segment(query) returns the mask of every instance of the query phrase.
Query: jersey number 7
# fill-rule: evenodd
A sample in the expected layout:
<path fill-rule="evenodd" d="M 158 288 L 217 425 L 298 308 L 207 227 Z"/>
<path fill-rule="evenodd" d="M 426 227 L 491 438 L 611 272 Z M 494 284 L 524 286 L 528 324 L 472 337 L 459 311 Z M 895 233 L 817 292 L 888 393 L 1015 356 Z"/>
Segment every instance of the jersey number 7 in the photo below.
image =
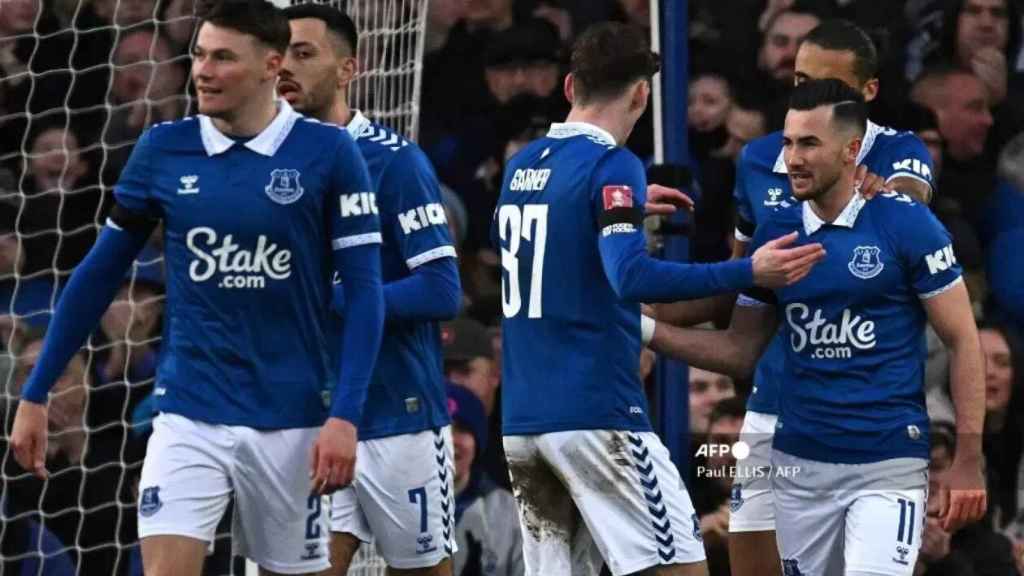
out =
<path fill-rule="evenodd" d="M 521 207 L 514 205 L 504 205 L 500 207 L 498 215 L 499 236 L 501 241 L 501 263 L 508 276 L 503 276 L 502 289 L 502 305 L 503 315 L 507 318 L 513 317 L 521 311 L 522 303 L 519 275 L 519 254 L 522 239 L 533 243 L 533 256 L 529 290 L 528 318 L 542 318 L 542 294 L 543 272 L 547 227 L 548 206 L 543 204 L 528 204 Z"/>

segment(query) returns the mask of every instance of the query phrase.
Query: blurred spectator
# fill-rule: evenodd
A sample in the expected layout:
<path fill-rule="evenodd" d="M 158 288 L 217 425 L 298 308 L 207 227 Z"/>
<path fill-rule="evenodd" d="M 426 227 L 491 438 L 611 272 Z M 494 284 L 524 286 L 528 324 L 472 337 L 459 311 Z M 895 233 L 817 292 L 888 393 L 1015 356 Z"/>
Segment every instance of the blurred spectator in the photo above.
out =
<path fill-rule="evenodd" d="M 455 465 L 455 538 L 458 549 L 453 559 L 453 575 L 458 576 L 521 576 L 525 571 L 522 556 L 522 537 L 517 520 L 518 514 L 515 500 L 510 491 L 497 485 L 481 467 L 476 465 L 476 457 L 487 449 L 487 416 L 481 403 L 474 393 L 461 386 L 448 385 L 448 407 L 453 421 L 452 431 Z"/>
<path fill-rule="evenodd" d="M 49 478 L 44 482 L 19 467 L 13 458 L 5 455 L 2 482 L 9 515 L 0 519 L 3 523 L 9 518 L 30 518 L 57 536 L 72 556 L 80 574 L 124 575 L 128 565 L 129 545 L 136 541 L 134 504 L 129 483 L 124 478 L 119 445 L 92 441 L 86 430 L 88 383 L 84 356 L 77 354 L 54 387 L 49 404 L 50 434 L 46 462 Z M 42 346 L 41 336 L 36 334 L 26 344 L 19 359 L 17 386 L 19 390 L 34 365 Z M 0 537 L 7 533 L 0 529 Z"/>
<path fill-rule="evenodd" d="M 482 404 L 488 421 L 486 448 L 480 458 L 480 463 L 491 478 L 505 488 L 510 488 L 509 479 L 502 441 L 500 398 L 500 372 L 493 359 L 494 350 L 491 339 L 484 324 L 469 318 L 459 318 L 442 324 L 441 331 L 445 377 L 450 381 L 471 391 Z"/>
<path fill-rule="evenodd" d="M 160 29 L 170 44 L 175 54 L 187 54 L 197 22 L 195 11 L 196 0 L 170 0 L 166 5 L 162 16 Z"/>
<path fill-rule="evenodd" d="M 727 139 L 725 145 L 716 154 L 736 162 L 743 147 L 750 141 L 767 134 L 767 119 L 763 111 L 756 107 L 746 107 L 742 101 L 733 102 L 726 119 Z"/>
<path fill-rule="evenodd" d="M 130 27 L 142 23 L 155 21 L 157 14 L 156 8 L 157 0 L 92 0 L 92 8 L 96 15 L 103 20 L 119 27 Z"/>
<path fill-rule="evenodd" d="M 972 222 L 976 221 L 983 200 L 991 193 L 995 183 L 995 153 L 985 144 L 994 119 L 989 111 L 987 93 L 983 85 L 972 73 L 954 68 L 940 68 L 927 71 L 913 84 L 911 100 L 932 110 L 937 116 L 939 130 L 946 144 L 942 172 L 935 197 L 943 196 L 956 203 L 960 211 Z"/>
<path fill-rule="evenodd" d="M 948 0 L 944 11 L 940 42 L 934 60 L 971 71 L 986 87 L 990 106 L 995 106 L 1006 100 L 1009 80 L 1014 71 L 1015 59 L 1020 48 L 1022 23 L 1020 10 L 1013 0 Z"/>
<path fill-rule="evenodd" d="M 736 459 L 731 453 L 727 454 L 717 450 L 707 456 L 705 474 L 693 493 L 695 511 L 698 516 L 708 561 L 709 576 L 729 576 L 731 572 L 728 554 L 728 532 L 730 508 L 730 498 L 736 466 Z M 726 397 L 715 404 L 708 419 L 706 446 L 732 446 L 738 441 L 745 414 L 745 401 L 742 397 Z"/>
<path fill-rule="evenodd" d="M 785 87 L 792 85 L 797 51 L 805 36 L 822 21 L 814 12 L 800 10 L 792 7 L 774 13 L 767 19 L 758 56 L 758 69 Z"/>
<path fill-rule="evenodd" d="M 30 154 L 25 157 L 24 176 L 22 180 L 22 209 L 18 230 L 22 238 L 26 259 L 22 273 L 27 276 L 38 277 L 49 274 L 51 282 L 59 283 L 86 254 L 95 240 L 101 213 L 102 193 L 95 178 L 95 174 L 82 152 L 81 139 L 76 131 L 62 123 L 40 123 L 30 136 Z"/>
<path fill-rule="evenodd" d="M 699 368 L 689 367 L 689 428 L 692 436 L 701 437 L 706 433 L 709 427 L 709 421 L 713 408 L 722 400 L 736 396 L 735 387 L 733 381 L 729 376 L 707 371 Z M 704 438 L 694 438 L 702 442 Z"/>
<path fill-rule="evenodd" d="M 649 29 L 651 24 L 650 9 L 651 3 L 647 0 L 618 0 L 620 14 L 619 19 L 629 24 L 645 29 Z"/>
<path fill-rule="evenodd" d="M 988 510 L 991 525 L 997 529 L 1002 529 L 1017 516 L 1017 512 L 1021 505 L 1018 501 L 1018 471 L 1021 467 L 1021 454 L 1024 447 L 1024 355 L 1024 349 L 1016 332 L 1004 323 L 993 323 L 979 325 L 979 335 L 985 360 L 986 405 L 984 447 L 986 465 L 989 503 Z"/>
<path fill-rule="evenodd" d="M 113 184 L 126 162 L 135 142 L 145 128 L 156 123 L 178 119 L 184 114 L 187 102 L 184 90 L 187 77 L 184 66 L 174 59 L 174 51 L 170 43 L 151 28 L 139 28 L 120 36 L 113 54 L 114 65 L 110 96 L 114 105 L 104 129 L 103 140 L 107 153 L 105 166 L 106 182 Z"/>
<path fill-rule="evenodd" d="M 432 0 L 427 7 L 424 54 L 429 55 L 443 48 L 447 42 L 449 34 L 454 26 L 466 16 L 467 0 Z"/>
<path fill-rule="evenodd" d="M 920 138 L 927 148 L 932 160 L 932 172 L 933 180 L 937 183 L 941 175 L 945 145 L 945 141 L 940 131 L 937 116 L 933 110 L 917 103 L 910 101 L 905 103 L 903 111 L 899 116 L 899 120 L 893 127 L 897 129 L 912 131 Z"/>
<path fill-rule="evenodd" d="M 725 75 L 712 71 L 697 74 L 690 82 L 687 115 L 688 126 L 690 130 L 690 144 L 698 159 L 706 157 L 713 151 L 722 147 L 727 140 L 726 121 L 732 106 L 732 89 Z"/>

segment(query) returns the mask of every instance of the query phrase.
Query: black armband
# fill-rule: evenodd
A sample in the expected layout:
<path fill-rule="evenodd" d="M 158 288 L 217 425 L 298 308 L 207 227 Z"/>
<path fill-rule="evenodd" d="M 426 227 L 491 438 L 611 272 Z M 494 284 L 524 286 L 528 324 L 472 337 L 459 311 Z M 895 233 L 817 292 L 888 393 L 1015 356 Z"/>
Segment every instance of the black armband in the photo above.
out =
<path fill-rule="evenodd" d="M 133 234 L 149 236 L 157 225 L 157 219 L 130 211 L 120 204 L 115 203 L 108 217 L 113 224 L 122 229 Z"/>

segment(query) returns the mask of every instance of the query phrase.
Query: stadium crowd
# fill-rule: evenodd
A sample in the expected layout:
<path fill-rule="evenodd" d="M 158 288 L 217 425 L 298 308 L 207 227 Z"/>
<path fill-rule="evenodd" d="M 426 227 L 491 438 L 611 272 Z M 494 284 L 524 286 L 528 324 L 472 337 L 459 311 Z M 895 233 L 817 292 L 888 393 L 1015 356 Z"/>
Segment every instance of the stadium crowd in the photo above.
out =
<path fill-rule="evenodd" d="M 20 386 L 30 371 L 62 285 L 92 245 L 111 205 L 111 190 L 138 136 L 150 125 L 191 114 L 188 49 L 195 24 L 193 0 L 4 0 L 0 7 L 0 315 L 0 407 L 5 433 L 0 436 L 0 574 L 140 574 L 135 533 L 137 483 L 152 414 L 150 397 L 160 345 L 164 280 L 159 233 L 137 262 L 98 330 L 55 387 L 50 412 L 49 481 L 39 481 L 17 466 L 6 445 Z M 915 574 L 968 576 L 1024 574 L 1024 311 L 1024 3 L 1013 0 L 693 0 L 689 1 L 688 165 L 675 170 L 653 169 L 693 196 L 697 206 L 682 227 L 662 227 L 670 233 L 689 235 L 693 260 L 711 262 L 728 258 L 733 237 L 735 162 L 747 141 L 781 128 L 800 40 L 824 19 L 848 18 L 868 32 L 879 50 L 879 94 L 870 107 L 872 121 L 917 134 L 932 153 L 934 188 L 931 208 L 953 236 L 956 257 L 963 266 L 986 357 L 986 414 L 984 448 L 990 507 L 983 521 L 950 534 L 929 517 Z M 449 226 L 458 246 L 464 301 L 462 317 L 443 326 L 444 364 L 455 427 L 457 516 L 460 527 L 456 574 L 522 574 L 516 518 L 500 439 L 501 349 L 500 263 L 488 236 L 506 159 L 569 111 L 561 86 L 569 44 L 588 25 L 610 19 L 650 27 L 649 0 L 429 0 L 418 138 L 441 179 Z M 689 426 L 694 448 L 705 442 L 733 443 L 738 437 L 750 384 L 694 368 L 689 373 Z M 688 483 L 700 520 L 712 574 L 728 574 L 729 482 L 697 471 L 730 464 L 727 460 L 692 458 Z M 931 337 L 925 383 L 933 430 L 931 471 L 940 474 L 956 449 L 947 358 L 937 337 Z M 653 158 L 653 121 L 648 110 L 627 145 L 647 162 Z M 237 570 L 227 538 L 219 540 L 207 573 Z M 646 349 L 641 367 L 649 384 L 656 357 Z"/>

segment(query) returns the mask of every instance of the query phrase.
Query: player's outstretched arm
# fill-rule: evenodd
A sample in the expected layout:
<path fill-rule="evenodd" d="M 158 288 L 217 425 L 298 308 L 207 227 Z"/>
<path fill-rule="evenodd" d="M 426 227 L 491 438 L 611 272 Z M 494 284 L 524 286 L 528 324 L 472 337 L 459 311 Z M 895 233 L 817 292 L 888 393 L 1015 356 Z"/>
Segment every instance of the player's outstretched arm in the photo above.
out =
<path fill-rule="evenodd" d="M 11 442 L 18 464 L 42 478 L 46 478 L 45 459 L 47 439 L 47 398 L 49 391 L 63 372 L 67 364 L 98 324 L 102 315 L 114 298 L 130 265 L 147 240 L 156 221 L 147 221 L 138 226 L 121 226 L 109 219 L 95 245 L 72 275 L 59 301 L 45 338 L 41 355 L 23 389 L 13 428 Z"/>
<path fill-rule="evenodd" d="M 753 372 L 758 359 L 774 333 L 778 323 L 774 306 L 754 301 L 742 295 L 733 312 L 729 328 L 725 330 L 710 330 L 674 327 L 660 321 L 656 323 L 653 337 L 649 345 L 655 351 L 684 361 L 691 365 L 740 378 L 748 378 Z"/>
<path fill-rule="evenodd" d="M 679 327 L 689 327 L 711 322 L 721 325 L 727 324 L 736 301 L 736 293 L 727 293 L 705 298 L 655 305 L 658 321 Z M 749 242 L 736 239 L 733 244 L 732 260 L 743 258 L 747 253 Z"/>
<path fill-rule="evenodd" d="M 924 300 L 924 306 L 931 324 L 950 352 L 951 393 L 956 414 L 957 446 L 952 466 L 940 479 L 940 515 L 944 529 L 951 532 L 965 525 L 981 519 L 987 509 L 987 499 L 982 470 L 982 439 L 985 408 L 984 365 L 979 338 L 965 285 L 961 280 L 943 293 Z"/>

